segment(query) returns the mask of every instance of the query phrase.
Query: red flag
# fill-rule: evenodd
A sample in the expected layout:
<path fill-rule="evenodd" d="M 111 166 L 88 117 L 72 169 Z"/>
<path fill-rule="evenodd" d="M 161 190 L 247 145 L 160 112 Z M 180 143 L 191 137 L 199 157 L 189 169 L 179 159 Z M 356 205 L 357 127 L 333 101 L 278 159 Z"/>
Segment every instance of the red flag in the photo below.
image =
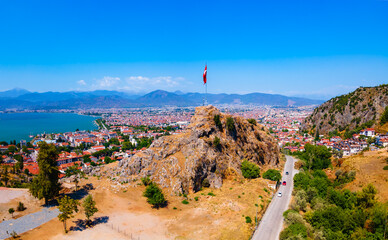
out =
<path fill-rule="evenodd" d="M 203 75 L 203 80 L 205 85 L 207 82 L 207 66 L 206 64 L 205 69 Z"/>

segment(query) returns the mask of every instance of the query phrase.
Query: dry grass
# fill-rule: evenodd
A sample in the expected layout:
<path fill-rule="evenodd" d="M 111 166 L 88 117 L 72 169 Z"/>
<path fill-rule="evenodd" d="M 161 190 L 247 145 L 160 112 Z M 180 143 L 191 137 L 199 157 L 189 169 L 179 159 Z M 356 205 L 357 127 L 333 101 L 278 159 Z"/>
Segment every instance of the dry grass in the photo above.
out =
<path fill-rule="evenodd" d="M 144 186 L 128 187 L 128 191 L 119 190 L 111 187 L 111 182 L 106 179 L 97 180 L 97 178 L 91 177 L 87 180 L 82 180 L 81 185 L 92 183 L 96 188 L 90 192 L 94 197 L 99 209 L 96 217 L 109 216 L 109 224 L 99 224 L 92 229 L 81 231 L 71 231 L 65 236 L 62 225 L 56 218 L 41 226 L 22 235 L 22 239 L 108 239 L 125 239 L 124 234 L 112 229 L 107 225 L 112 224 L 123 231 L 141 239 L 249 239 L 254 229 L 256 210 L 260 219 L 263 212 L 260 205 L 266 206 L 273 192 L 266 192 L 263 188 L 270 189 L 268 185 L 269 181 L 261 178 L 250 180 L 246 180 L 239 178 L 231 178 L 225 180 L 221 189 L 211 189 L 207 188 L 199 192 L 187 195 L 188 205 L 182 204 L 183 196 L 173 196 L 166 194 L 169 204 L 167 208 L 159 209 L 152 209 L 143 196 Z M 75 215 L 74 221 L 78 219 L 86 219 L 81 211 Z M 249 225 L 245 221 L 245 216 L 250 216 L 253 222 Z M 74 222 L 68 220 L 68 227 L 75 226 Z M 264 166 L 261 171 L 263 173 L 270 166 Z M 211 191 L 215 196 L 207 195 Z M 198 201 L 194 200 L 198 196 Z"/>
<path fill-rule="evenodd" d="M 345 171 L 356 170 L 356 177 L 354 181 L 346 185 L 345 188 L 349 189 L 353 191 L 357 191 L 361 189 L 367 185 L 367 184 L 372 183 L 376 187 L 378 191 L 377 195 L 380 201 L 384 202 L 388 201 L 388 171 L 382 168 L 387 165 L 386 159 L 388 158 L 388 154 L 387 149 L 381 149 L 383 150 L 364 152 L 361 156 L 361 154 L 344 158 L 344 161 L 341 167 L 341 169 Z M 331 177 L 338 168 L 331 171 Z"/>

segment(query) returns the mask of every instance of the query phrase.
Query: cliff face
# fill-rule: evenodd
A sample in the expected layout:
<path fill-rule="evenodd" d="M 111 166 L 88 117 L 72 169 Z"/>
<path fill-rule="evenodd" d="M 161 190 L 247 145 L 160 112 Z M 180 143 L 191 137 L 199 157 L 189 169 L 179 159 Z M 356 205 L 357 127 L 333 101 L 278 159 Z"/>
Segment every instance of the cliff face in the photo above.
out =
<path fill-rule="evenodd" d="M 222 186 L 223 178 L 229 174 L 241 174 L 240 166 L 243 159 L 262 165 L 265 164 L 277 165 L 279 161 L 279 152 L 277 144 L 271 136 L 266 133 L 261 125 L 256 125 L 249 123 L 246 119 L 223 114 L 213 106 L 208 106 L 204 107 L 197 107 L 195 114 L 192 118 L 190 124 L 187 128 L 184 133 L 162 137 L 154 141 L 150 148 L 128 159 L 122 160 L 116 170 L 122 178 L 131 175 L 136 175 L 143 177 L 149 175 L 151 179 L 162 187 L 169 188 L 176 193 L 186 193 L 190 191 L 199 191 L 203 182 L 206 178 L 212 187 L 218 188 Z M 233 125 L 229 124 L 229 129 L 226 125 L 228 116 L 233 118 Z M 215 115 L 220 115 L 220 124 L 216 125 L 214 118 Z M 216 138 L 220 139 L 217 145 Z"/>
<path fill-rule="evenodd" d="M 375 87 L 361 87 L 348 94 L 333 98 L 323 104 L 314 110 L 314 111 L 310 116 L 305 119 L 302 128 L 306 130 L 318 131 L 321 134 L 327 134 L 332 131 L 337 130 L 342 131 L 346 129 L 353 130 L 357 128 L 368 127 L 374 126 L 379 123 L 380 117 L 388 103 L 388 85 L 382 85 Z"/>

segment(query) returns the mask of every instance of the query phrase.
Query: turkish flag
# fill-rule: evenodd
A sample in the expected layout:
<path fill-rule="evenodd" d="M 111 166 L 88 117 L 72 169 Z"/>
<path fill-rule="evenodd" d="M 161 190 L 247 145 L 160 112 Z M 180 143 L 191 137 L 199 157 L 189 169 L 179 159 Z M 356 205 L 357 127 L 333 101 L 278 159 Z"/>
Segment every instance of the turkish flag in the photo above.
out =
<path fill-rule="evenodd" d="M 205 85 L 207 82 L 207 66 L 206 64 L 205 69 L 203 75 L 203 80 Z"/>

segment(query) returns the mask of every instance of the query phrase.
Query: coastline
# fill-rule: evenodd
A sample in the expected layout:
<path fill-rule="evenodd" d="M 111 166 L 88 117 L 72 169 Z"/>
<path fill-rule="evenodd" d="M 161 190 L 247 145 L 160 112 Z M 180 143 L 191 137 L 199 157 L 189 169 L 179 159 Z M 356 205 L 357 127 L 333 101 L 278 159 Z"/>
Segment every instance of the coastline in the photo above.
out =
<path fill-rule="evenodd" d="M 0 141 L 4 141 L 8 142 L 14 140 L 18 142 L 21 140 L 32 141 L 33 138 L 28 137 L 31 135 L 35 136 L 44 133 L 49 134 L 53 133 L 72 132 L 77 129 L 82 130 L 93 130 L 98 129 L 98 125 L 95 122 L 98 117 L 94 116 L 71 112 L 18 112 L 9 112 L 7 113 L 0 113 Z M 3 117 L 7 115 L 7 119 Z M 67 113 L 67 115 L 63 114 Z"/>

